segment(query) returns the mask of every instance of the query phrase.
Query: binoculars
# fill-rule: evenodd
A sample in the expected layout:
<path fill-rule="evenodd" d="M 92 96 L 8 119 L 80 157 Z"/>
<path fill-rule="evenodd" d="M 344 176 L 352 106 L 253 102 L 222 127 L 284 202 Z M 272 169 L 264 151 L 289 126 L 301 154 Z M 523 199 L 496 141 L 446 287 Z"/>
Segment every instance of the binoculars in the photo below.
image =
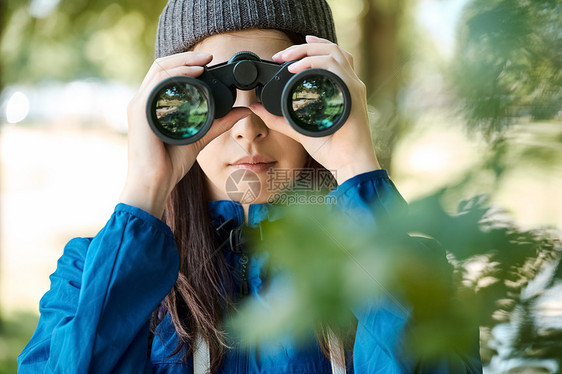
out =
<path fill-rule="evenodd" d="M 281 64 L 270 61 L 261 60 L 256 54 L 246 51 L 235 53 L 227 62 L 204 68 L 204 72 L 197 78 L 182 76 L 173 76 L 159 83 L 150 93 L 147 104 L 147 113 L 148 121 L 152 129 L 161 140 L 168 144 L 183 145 L 193 143 L 201 138 L 207 133 L 215 119 L 223 117 L 231 110 L 236 99 L 236 89 L 245 90 L 255 89 L 257 97 L 267 110 L 274 115 L 282 115 L 295 130 L 307 136 L 318 137 L 330 135 L 339 129 L 348 118 L 351 107 L 351 97 L 348 89 L 342 79 L 332 72 L 322 69 L 308 69 L 296 74 L 290 73 L 287 68 L 293 61 Z"/>

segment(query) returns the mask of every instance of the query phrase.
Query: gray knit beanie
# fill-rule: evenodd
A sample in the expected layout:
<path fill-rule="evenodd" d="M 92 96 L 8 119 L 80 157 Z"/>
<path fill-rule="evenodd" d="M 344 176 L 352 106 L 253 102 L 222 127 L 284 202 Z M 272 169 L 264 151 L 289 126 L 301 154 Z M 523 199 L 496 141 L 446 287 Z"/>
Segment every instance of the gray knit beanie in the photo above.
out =
<path fill-rule="evenodd" d="M 251 29 L 276 29 L 290 31 L 304 36 L 309 34 L 337 42 L 331 10 L 325 0 L 169 0 L 159 18 L 155 47 L 155 57 L 158 58 L 190 49 L 197 43 L 212 35 L 226 32 Z"/>

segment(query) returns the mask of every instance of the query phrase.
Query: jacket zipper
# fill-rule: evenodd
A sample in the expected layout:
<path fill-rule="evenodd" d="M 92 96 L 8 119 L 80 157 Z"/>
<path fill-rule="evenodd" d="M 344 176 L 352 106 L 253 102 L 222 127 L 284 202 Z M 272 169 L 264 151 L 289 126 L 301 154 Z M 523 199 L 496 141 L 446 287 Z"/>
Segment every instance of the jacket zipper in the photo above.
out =
<path fill-rule="evenodd" d="M 248 295 L 249 293 L 248 270 L 248 264 L 249 260 L 247 254 L 243 252 L 240 257 L 239 262 L 241 266 L 240 288 L 239 292 L 241 297 Z"/>

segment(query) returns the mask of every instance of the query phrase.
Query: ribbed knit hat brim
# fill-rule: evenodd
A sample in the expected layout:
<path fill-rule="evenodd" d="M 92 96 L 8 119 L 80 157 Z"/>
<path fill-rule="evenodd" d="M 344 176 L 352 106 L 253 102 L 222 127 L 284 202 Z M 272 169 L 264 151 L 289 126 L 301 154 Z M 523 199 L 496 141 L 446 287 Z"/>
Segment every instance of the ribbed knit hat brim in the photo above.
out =
<path fill-rule="evenodd" d="M 241 30 L 258 29 L 275 29 L 291 31 L 304 36 L 309 34 L 337 42 L 332 14 L 329 6 L 325 0 L 169 0 L 159 18 L 155 47 L 155 59 L 188 50 L 197 43 L 210 36 L 221 33 Z"/>

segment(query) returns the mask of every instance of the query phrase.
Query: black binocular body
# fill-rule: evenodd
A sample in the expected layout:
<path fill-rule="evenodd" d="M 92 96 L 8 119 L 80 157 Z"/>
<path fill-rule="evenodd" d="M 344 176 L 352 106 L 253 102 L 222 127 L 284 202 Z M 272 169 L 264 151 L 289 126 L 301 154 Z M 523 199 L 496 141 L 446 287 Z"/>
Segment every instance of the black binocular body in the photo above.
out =
<path fill-rule="evenodd" d="M 161 82 L 152 90 L 147 103 L 147 113 L 149 124 L 158 137 L 168 144 L 184 145 L 197 141 L 207 133 L 215 119 L 225 116 L 232 108 L 236 99 L 236 90 L 250 90 L 255 89 L 257 97 L 267 110 L 274 115 L 284 116 L 288 123 L 297 131 L 308 136 L 318 137 L 330 135 L 339 129 L 348 118 L 351 107 L 351 97 L 348 89 L 342 79 L 332 72 L 322 69 L 308 69 L 296 74 L 289 72 L 288 68 L 294 61 L 281 64 L 270 61 L 262 60 L 252 52 L 243 51 L 235 54 L 227 62 L 204 68 L 204 72 L 197 78 L 182 76 L 173 76 Z"/>

